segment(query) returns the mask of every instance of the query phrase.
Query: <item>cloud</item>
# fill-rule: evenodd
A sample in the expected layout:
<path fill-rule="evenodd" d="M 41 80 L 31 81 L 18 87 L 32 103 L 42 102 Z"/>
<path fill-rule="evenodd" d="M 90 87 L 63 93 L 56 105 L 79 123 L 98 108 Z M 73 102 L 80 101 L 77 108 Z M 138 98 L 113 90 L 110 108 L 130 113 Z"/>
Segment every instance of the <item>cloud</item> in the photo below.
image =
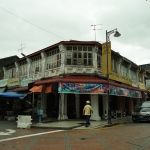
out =
<path fill-rule="evenodd" d="M 93 0 L 95 1 L 87 0 L 75 0 L 77 1 L 69 0 L 56 0 L 54 1 L 44 0 L 44 2 L 41 0 L 15 0 L 15 6 L 13 1 L 4 1 L 1 3 L 0 14 L 1 22 L 0 26 L 1 30 L 0 39 L 1 51 L 3 51 L 1 58 L 10 56 L 11 55 L 17 55 L 21 57 L 19 50 L 21 44 L 25 44 L 26 46 L 23 50 L 24 53 L 28 55 L 29 54 L 56 43 L 63 40 L 71 40 L 69 39 L 78 40 L 91 41 L 95 40 L 95 36 L 94 32 L 91 27 L 92 24 L 104 24 L 96 26 L 96 29 L 101 29 L 96 31 L 96 41 L 106 42 L 106 30 L 109 31 L 117 28 L 121 35 L 122 36 L 118 38 L 114 38 L 113 35 L 110 35 L 110 39 L 112 43 L 113 50 L 118 51 L 125 57 L 138 64 L 149 63 L 149 53 L 150 47 L 149 43 L 150 31 L 149 27 L 150 23 L 149 16 L 149 1 L 139 0 L 123 0 L 125 1 L 117 0 Z M 1 9 L 4 8 L 5 10 Z"/>

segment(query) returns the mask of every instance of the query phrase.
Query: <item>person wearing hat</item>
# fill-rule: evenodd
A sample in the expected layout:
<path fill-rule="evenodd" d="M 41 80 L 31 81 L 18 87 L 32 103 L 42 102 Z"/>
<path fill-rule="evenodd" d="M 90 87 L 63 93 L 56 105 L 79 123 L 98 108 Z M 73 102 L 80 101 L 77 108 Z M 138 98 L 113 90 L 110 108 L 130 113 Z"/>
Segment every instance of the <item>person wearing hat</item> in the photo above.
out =
<path fill-rule="evenodd" d="M 84 107 L 82 116 L 83 115 L 84 115 L 86 119 L 86 123 L 85 127 L 88 127 L 90 125 L 90 121 L 91 113 L 93 113 L 93 110 L 91 106 L 90 105 L 90 101 L 86 101 L 86 105 Z"/>

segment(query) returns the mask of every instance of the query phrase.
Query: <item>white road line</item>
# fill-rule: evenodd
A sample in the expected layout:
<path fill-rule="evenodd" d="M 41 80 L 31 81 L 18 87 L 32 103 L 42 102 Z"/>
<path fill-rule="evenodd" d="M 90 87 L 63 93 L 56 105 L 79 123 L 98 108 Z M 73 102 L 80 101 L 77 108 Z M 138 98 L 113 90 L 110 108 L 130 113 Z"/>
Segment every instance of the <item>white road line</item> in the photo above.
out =
<path fill-rule="evenodd" d="M 34 136 L 47 134 L 61 132 L 65 130 L 56 130 L 58 131 L 53 131 L 40 133 L 27 135 L 16 137 L 4 139 L 1 139 L 0 142 L 8 141 L 17 139 L 30 137 Z"/>
<path fill-rule="evenodd" d="M 5 129 L 10 132 L 0 132 L 0 135 L 12 135 L 10 134 L 17 132 L 15 130 L 9 129 Z"/>

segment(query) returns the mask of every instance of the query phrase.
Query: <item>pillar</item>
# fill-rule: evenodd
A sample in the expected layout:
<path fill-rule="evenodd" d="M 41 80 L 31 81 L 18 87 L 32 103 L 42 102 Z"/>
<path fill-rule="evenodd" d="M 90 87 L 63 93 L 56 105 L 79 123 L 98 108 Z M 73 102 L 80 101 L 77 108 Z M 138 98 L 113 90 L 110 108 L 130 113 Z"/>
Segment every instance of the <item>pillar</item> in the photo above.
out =
<path fill-rule="evenodd" d="M 101 120 L 101 117 L 99 115 L 99 109 L 98 105 L 99 107 L 98 102 L 98 95 L 96 94 L 91 95 L 93 94 L 89 95 L 91 96 L 91 106 L 93 109 L 93 114 L 91 115 L 91 119 L 94 120 Z"/>
<path fill-rule="evenodd" d="M 46 100 L 45 95 L 46 97 L 45 92 L 45 86 L 44 84 L 41 94 L 41 99 L 42 97 L 41 102 L 41 107 L 43 110 L 43 112 L 42 117 L 45 118 L 47 117 L 46 110 Z"/>
<path fill-rule="evenodd" d="M 46 64 L 46 60 L 47 56 L 45 52 L 42 52 L 41 54 L 42 62 L 41 63 L 42 67 L 41 71 L 42 75 L 42 77 L 45 77 L 45 72 Z"/>
<path fill-rule="evenodd" d="M 75 94 L 76 102 L 75 100 L 76 104 L 76 118 L 80 118 L 80 99 L 79 94 Z"/>
<path fill-rule="evenodd" d="M 60 93 L 59 106 L 59 113 L 58 120 L 63 120 L 68 119 L 67 112 L 67 94 L 64 93 Z"/>
<path fill-rule="evenodd" d="M 106 119 L 108 118 L 108 95 L 102 95 L 103 99 L 103 118 Z M 105 117 L 105 115 L 106 115 L 106 116 Z"/>

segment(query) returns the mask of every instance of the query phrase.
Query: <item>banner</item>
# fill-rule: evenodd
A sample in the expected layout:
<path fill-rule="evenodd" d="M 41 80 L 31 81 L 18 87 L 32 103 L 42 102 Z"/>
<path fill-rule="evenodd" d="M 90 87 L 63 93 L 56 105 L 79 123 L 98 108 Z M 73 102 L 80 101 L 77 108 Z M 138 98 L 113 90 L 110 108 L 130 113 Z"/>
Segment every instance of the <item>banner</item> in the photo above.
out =
<path fill-rule="evenodd" d="M 114 86 L 110 85 L 109 87 L 110 87 L 109 95 L 123 96 L 127 97 L 136 98 L 142 98 L 142 93 L 140 91 L 136 91 L 124 88 Z"/>
<path fill-rule="evenodd" d="M 107 94 L 108 92 L 108 85 L 104 84 L 91 84 L 85 83 L 87 84 L 83 83 L 59 83 L 58 88 L 58 92 L 61 93 L 67 93 L 82 94 Z"/>
<path fill-rule="evenodd" d="M 111 42 L 105 42 L 107 43 L 103 43 L 102 46 L 102 74 L 107 74 L 111 73 L 112 69 L 111 71 L 112 64 L 111 66 Z"/>
<path fill-rule="evenodd" d="M 142 98 L 142 95 L 140 91 L 137 91 L 124 88 L 114 86 L 110 85 L 109 84 L 109 88 L 107 84 L 96 84 L 80 83 L 58 83 L 58 92 L 61 93 L 66 93 L 83 94 L 108 94 L 108 90 L 109 91 L 109 95 L 122 96 L 134 98 Z"/>

